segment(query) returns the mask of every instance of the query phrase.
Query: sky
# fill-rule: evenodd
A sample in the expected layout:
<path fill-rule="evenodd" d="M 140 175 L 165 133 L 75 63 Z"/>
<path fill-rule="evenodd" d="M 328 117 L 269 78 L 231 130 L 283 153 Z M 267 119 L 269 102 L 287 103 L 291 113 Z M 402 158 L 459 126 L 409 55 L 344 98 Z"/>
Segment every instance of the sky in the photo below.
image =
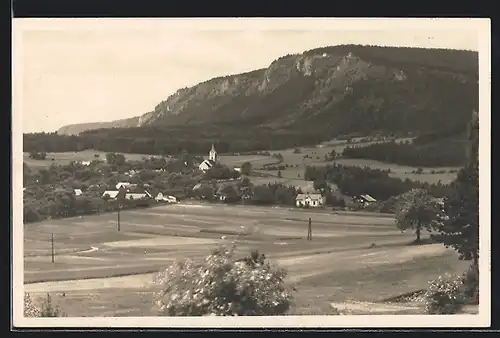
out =
<path fill-rule="evenodd" d="M 22 114 L 22 132 L 52 132 L 67 124 L 108 121 L 137 116 L 153 110 L 156 105 L 181 88 L 191 86 L 214 77 L 244 72 L 266 67 L 278 57 L 319 47 L 343 44 L 361 44 L 478 50 L 478 28 L 472 21 L 447 22 L 432 20 L 414 22 L 408 18 L 398 22 L 378 20 L 365 21 L 333 20 L 233 20 L 103 19 L 14 19 L 13 62 L 14 113 Z"/>

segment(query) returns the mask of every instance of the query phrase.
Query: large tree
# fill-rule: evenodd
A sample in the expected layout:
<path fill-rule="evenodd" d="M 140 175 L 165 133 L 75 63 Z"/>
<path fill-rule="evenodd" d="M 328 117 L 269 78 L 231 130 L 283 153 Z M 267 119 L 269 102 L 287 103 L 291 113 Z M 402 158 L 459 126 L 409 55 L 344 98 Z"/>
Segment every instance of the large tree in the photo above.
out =
<path fill-rule="evenodd" d="M 244 162 L 241 167 L 241 173 L 247 176 L 251 176 L 252 174 L 252 164 L 249 162 Z"/>
<path fill-rule="evenodd" d="M 421 241 L 421 231 L 425 229 L 429 231 L 431 230 L 436 220 L 439 219 L 441 212 L 441 205 L 440 200 L 432 196 L 425 189 L 413 189 L 401 195 L 396 207 L 396 223 L 399 229 L 403 231 L 409 229 L 415 230 L 417 244 Z"/>
<path fill-rule="evenodd" d="M 479 120 L 477 112 L 474 112 L 471 122 L 468 127 L 469 137 L 469 142 L 466 151 L 468 159 L 467 165 L 458 173 L 457 178 L 452 184 L 451 192 L 445 202 L 445 212 L 447 216 L 436 228 L 439 233 L 433 237 L 441 242 L 446 246 L 454 248 L 459 254 L 461 259 L 467 260 L 471 260 L 477 265 L 479 257 L 479 164 L 478 157 L 479 135 Z"/>

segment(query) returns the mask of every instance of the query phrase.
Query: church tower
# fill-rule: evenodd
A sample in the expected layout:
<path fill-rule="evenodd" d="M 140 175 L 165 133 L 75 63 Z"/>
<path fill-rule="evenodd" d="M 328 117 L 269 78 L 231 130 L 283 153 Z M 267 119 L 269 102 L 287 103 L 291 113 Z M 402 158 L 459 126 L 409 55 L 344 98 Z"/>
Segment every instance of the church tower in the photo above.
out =
<path fill-rule="evenodd" d="M 212 147 L 209 153 L 209 160 L 216 162 L 217 162 L 217 153 L 215 149 L 214 144 L 212 144 Z"/>

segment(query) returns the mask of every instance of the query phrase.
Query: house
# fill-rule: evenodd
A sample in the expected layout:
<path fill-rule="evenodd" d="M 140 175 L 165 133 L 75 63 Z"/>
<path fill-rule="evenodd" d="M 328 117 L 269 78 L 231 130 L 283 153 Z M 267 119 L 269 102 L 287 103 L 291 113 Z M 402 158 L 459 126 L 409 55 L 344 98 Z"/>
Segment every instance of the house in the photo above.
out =
<path fill-rule="evenodd" d="M 118 195 L 120 191 L 118 190 L 106 190 L 102 195 L 103 199 L 105 196 L 109 196 L 110 199 L 115 199 Z"/>
<path fill-rule="evenodd" d="M 371 196 L 367 194 L 362 194 L 364 195 L 359 195 L 354 197 L 353 200 L 364 205 L 368 205 L 368 204 L 376 202 L 377 200 Z"/>
<path fill-rule="evenodd" d="M 81 189 L 74 189 L 74 192 L 75 196 L 79 196 L 83 194 L 81 193 L 83 193 Z"/>
<path fill-rule="evenodd" d="M 241 173 L 241 167 L 234 167 L 233 170 L 237 172 Z"/>
<path fill-rule="evenodd" d="M 81 161 L 80 164 L 84 166 L 89 166 L 91 163 L 91 161 Z"/>
<path fill-rule="evenodd" d="M 296 198 L 296 206 L 299 207 L 322 207 L 324 204 L 324 199 L 322 195 L 320 194 L 298 194 Z"/>
<path fill-rule="evenodd" d="M 199 169 L 204 172 L 208 171 L 211 168 L 217 163 L 217 153 L 215 149 L 213 144 L 212 143 L 212 147 L 209 153 L 209 158 L 204 160 L 199 166 Z"/>
<path fill-rule="evenodd" d="M 122 187 L 127 189 L 130 188 L 131 184 L 132 183 L 126 182 L 119 182 L 118 184 L 117 182 L 116 189 L 120 189 Z"/>
<path fill-rule="evenodd" d="M 156 195 L 155 200 L 159 202 L 161 201 L 171 203 L 177 203 L 177 198 L 173 196 L 167 195 L 169 196 L 162 195 L 164 194 L 160 192 Z"/>
<path fill-rule="evenodd" d="M 147 191 L 145 191 L 141 193 L 137 192 L 127 192 L 125 195 L 125 199 L 131 200 L 135 200 L 142 199 L 152 198 L 151 194 Z"/>
<path fill-rule="evenodd" d="M 205 159 L 199 166 L 199 170 L 205 172 L 212 168 L 216 163 L 215 162 L 208 159 Z"/>

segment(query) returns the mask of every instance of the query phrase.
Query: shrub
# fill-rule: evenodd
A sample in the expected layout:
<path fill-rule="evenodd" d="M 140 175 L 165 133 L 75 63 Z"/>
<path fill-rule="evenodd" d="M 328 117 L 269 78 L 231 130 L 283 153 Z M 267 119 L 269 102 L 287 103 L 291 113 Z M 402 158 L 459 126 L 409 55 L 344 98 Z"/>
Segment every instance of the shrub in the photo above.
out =
<path fill-rule="evenodd" d="M 466 272 L 462 276 L 463 281 L 462 290 L 462 294 L 464 298 L 464 302 L 471 304 L 479 304 L 479 270 L 477 265 L 472 264 Z"/>
<path fill-rule="evenodd" d="M 28 293 L 25 293 L 24 298 L 24 317 L 64 317 L 65 315 L 58 306 L 54 306 L 50 294 L 47 294 L 47 297 L 42 300 L 41 307 L 36 306 Z"/>
<path fill-rule="evenodd" d="M 41 310 L 34 304 L 32 299 L 30 295 L 26 292 L 24 295 L 24 317 L 41 317 Z"/>
<path fill-rule="evenodd" d="M 206 257 L 204 261 L 198 264 L 190 260 L 176 262 L 164 271 L 157 274 L 155 282 L 162 289 L 157 293 L 155 304 L 158 308 L 159 315 L 176 316 L 196 316 L 213 315 L 220 316 L 263 315 L 281 315 L 287 312 L 292 302 L 292 294 L 284 284 L 285 270 L 273 267 L 264 257 L 255 251 L 250 257 L 240 260 L 234 258 L 234 245 L 231 249 L 221 247 Z"/>
<path fill-rule="evenodd" d="M 429 283 L 429 287 L 424 296 L 426 313 L 429 314 L 455 314 L 463 307 L 463 297 L 461 293 L 461 289 L 463 285 L 463 278 L 460 276 L 450 276 L 446 278 L 440 277 L 436 280 L 434 280 Z"/>

